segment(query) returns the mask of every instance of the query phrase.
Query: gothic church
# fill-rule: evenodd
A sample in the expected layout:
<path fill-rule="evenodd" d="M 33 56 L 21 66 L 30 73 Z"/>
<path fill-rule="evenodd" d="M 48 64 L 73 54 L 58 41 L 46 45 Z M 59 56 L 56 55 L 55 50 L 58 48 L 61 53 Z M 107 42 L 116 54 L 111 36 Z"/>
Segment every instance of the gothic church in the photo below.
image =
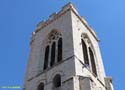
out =
<path fill-rule="evenodd" d="M 73 3 L 69 3 L 63 7 L 62 8 L 58 13 L 53 13 L 53 14 L 49 16 L 48 20 L 45 21 L 41 21 L 37 26 L 37 28 L 32 34 L 30 45 L 31 51 L 30 49 L 30 54 L 26 72 L 23 90 L 113 90 L 112 82 L 112 78 L 111 77 L 107 77 L 105 74 L 104 68 L 101 56 L 99 45 L 99 40 L 94 31 L 87 23 L 84 18 L 80 16 L 76 9 L 72 4 Z"/>

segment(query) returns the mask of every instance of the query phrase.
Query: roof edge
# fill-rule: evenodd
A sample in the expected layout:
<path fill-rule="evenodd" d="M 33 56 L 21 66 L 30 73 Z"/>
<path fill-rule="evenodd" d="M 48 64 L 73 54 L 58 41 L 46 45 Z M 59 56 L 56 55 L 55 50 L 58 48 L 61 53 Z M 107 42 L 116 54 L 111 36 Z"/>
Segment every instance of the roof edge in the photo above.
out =
<path fill-rule="evenodd" d="M 70 1 L 69 3 L 68 3 L 64 6 L 62 8 L 58 13 L 55 12 L 50 15 L 48 19 L 49 20 L 43 21 L 43 20 L 39 23 L 37 24 L 37 28 L 35 32 L 36 33 L 40 31 L 42 30 L 40 29 L 42 29 L 51 23 L 56 20 L 63 15 L 68 11 L 71 11 L 69 10 L 73 11 L 73 12 L 79 19 L 90 32 L 98 42 L 100 41 L 96 35 L 95 31 L 90 27 L 84 18 L 80 16 L 75 7 Z"/>

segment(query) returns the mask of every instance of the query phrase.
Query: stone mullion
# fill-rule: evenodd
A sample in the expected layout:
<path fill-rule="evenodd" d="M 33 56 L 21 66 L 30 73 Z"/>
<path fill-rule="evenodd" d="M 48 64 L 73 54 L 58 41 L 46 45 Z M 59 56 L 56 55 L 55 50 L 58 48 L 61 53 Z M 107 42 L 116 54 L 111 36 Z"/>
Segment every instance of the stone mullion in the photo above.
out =
<path fill-rule="evenodd" d="M 56 45 L 55 56 L 55 64 L 58 63 L 58 40 L 55 41 Z"/>
<path fill-rule="evenodd" d="M 49 55 L 48 58 L 49 56 L 48 61 L 48 68 L 50 68 L 51 56 L 51 50 L 52 44 L 50 44 L 49 47 L 50 48 L 49 51 Z"/>
<path fill-rule="evenodd" d="M 87 51 L 89 64 L 89 69 L 92 71 L 91 67 L 91 63 L 89 51 L 89 46 L 88 39 L 85 39 L 85 42 L 87 47 Z"/>

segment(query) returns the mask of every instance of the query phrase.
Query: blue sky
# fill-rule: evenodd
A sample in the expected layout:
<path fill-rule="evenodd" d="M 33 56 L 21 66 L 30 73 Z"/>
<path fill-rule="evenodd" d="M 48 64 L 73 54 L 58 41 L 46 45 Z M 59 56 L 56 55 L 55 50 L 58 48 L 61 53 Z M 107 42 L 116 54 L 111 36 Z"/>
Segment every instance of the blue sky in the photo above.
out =
<path fill-rule="evenodd" d="M 37 23 L 38 23 L 42 20 L 46 20 L 51 13 L 55 12 L 60 10 L 60 8 L 70 1 L 74 3 L 74 4 L 81 16 L 85 16 L 84 17 L 88 22 L 91 27 L 93 27 L 101 41 L 100 44 L 101 51 L 105 68 L 105 69 L 107 76 L 112 76 L 113 78 L 114 89 L 117 90 L 124 90 L 125 88 L 125 69 L 124 71 L 125 63 L 124 57 L 125 55 L 125 0 L 0 0 L 0 72 L 1 70 L 0 77 L 0 86 L 13 86 L 18 85 L 22 87 L 28 59 L 30 47 L 29 44 L 31 34 L 36 28 Z M 17 89 L 20 90 L 22 89 Z"/>

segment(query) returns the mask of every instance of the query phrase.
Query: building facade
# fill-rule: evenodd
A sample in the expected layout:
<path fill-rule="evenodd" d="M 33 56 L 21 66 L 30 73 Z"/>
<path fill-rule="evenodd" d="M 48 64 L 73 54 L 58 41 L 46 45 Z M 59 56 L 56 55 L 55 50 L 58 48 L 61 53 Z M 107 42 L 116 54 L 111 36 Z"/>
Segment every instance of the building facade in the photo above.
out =
<path fill-rule="evenodd" d="M 112 80 L 110 77 L 106 77 L 102 60 L 98 43 L 99 43 L 99 40 L 94 31 L 87 23 L 84 18 L 80 16 L 74 6 L 70 3 L 69 3 L 63 7 L 62 8 L 59 13 L 54 13 L 50 15 L 48 20 L 44 21 L 42 21 L 37 25 L 37 29 L 32 33 L 32 36 L 30 44 L 31 49 L 25 78 L 24 85 L 24 90 L 113 90 L 112 84 Z"/>

